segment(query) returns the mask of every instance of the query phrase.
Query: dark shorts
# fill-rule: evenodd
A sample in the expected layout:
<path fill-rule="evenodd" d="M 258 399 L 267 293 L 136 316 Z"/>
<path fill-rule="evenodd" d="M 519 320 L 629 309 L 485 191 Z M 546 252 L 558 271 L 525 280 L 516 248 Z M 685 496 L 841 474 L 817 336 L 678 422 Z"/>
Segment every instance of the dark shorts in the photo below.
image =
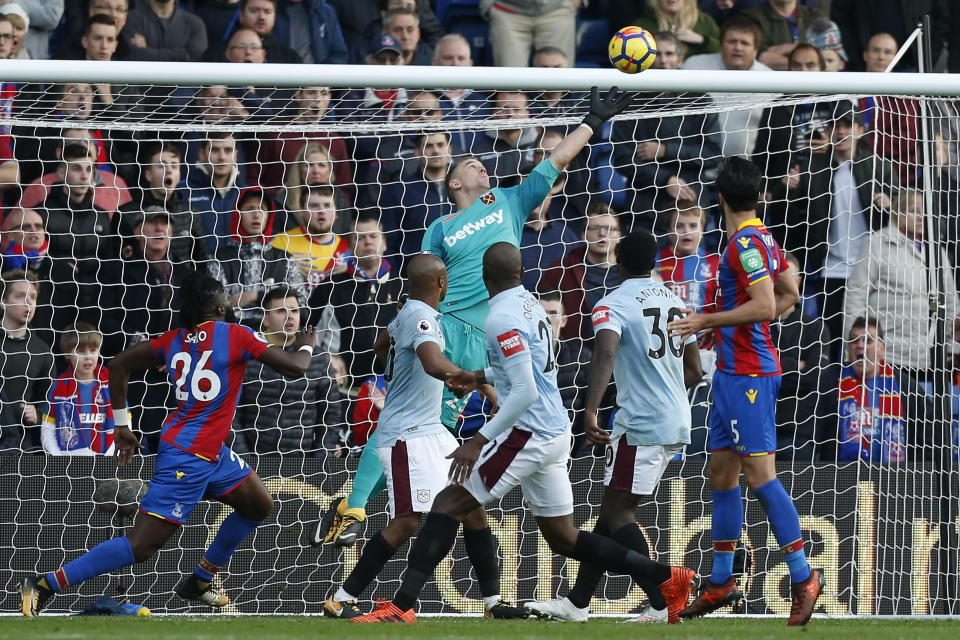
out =
<path fill-rule="evenodd" d="M 239 456 L 223 445 L 217 462 L 207 461 L 166 443 L 160 442 L 155 469 L 150 485 L 140 504 L 140 511 L 177 524 L 184 524 L 200 500 L 221 497 L 242 484 L 253 472 L 252 468 Z"/>

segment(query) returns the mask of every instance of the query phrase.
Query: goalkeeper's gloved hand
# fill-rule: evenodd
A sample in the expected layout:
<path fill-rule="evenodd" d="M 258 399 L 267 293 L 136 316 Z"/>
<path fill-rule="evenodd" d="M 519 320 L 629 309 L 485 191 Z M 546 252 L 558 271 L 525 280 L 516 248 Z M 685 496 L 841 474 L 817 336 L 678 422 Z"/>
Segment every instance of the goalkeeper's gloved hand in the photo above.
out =
<path fill-rule="evenodd" d="M 599 88 L 595 85 L 591 90 L 590 106 L 588 115 L 583 119 L 582 123 L 588 126 L 596 133 L 605 122 L 621 112 L 629 105 L 633 97 L 632 93 L 618 90 L 616 86 L 612 87 L 602 99 L 599 95 Z"/>

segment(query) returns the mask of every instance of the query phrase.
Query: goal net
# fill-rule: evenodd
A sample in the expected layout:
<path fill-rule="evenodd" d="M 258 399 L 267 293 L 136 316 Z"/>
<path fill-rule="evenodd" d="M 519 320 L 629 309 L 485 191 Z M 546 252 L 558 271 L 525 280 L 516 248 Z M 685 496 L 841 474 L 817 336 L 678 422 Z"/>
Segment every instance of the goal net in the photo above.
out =
<path fill-rule="evenodd" d="M 375 425 L 384 385 L 371 351 L 373 339 L 392 317 L 404 288 L 405 260 L 419 251 L 427 224 L 454 211 L 443 181 L 450 162 L 468 152 L 480 160 L 499 188 L 518 184 L 587 113 L 590 84 L 623 81 L 638 90 L 633 106 L 594 135 L 523 228 L 524 285 L 563 303 L 557 364 L 575 432 L 571 470 L 577 526 L 591 530 L 598 514 L 605 455 L 583 442 L 582 413 L 592 337 L 591 305 L 617 282 L 613 246 L 631 228 L 653 229 L 662 245 L 656 274 L 694 308 L 708 308 L 726 231 L 713 181 L 725 155 L 750 156 L 763 171 L 760 217 L 796 262 L 802 302 L 771 325 L 785 371 L 777 411 L 777 473 L 798 507 L 807 555 L 828 579 L 819 611 L 834 615 L 957 614 L 958 410 L 955 375 L 960 157 L 960 112 L 953 97 L 856 90 L 830 79 L 825 90 L 795 89 L 778 73 L 763 94 L 727 74 L 648 73 L 641 78 L 565 69 L 572 90 L 556 91 L 558 74 L 493 77 L 418 68 L 389 83 L 381 69 L 313 71 L 278 88 L 261 72 L 252 81 L 207 65 L 175 86 L 170 79 L 188 67 L 130 72 L 125 82 L 84 67 L 77 77 L 98 82 L 62 82 L 70 71 L 40 71 L 4 91 L 0 175 L 3 203 L 3 415 L 0 461 L 0 563 L 7 571 L 2 610 L 15 611 L 18 579 L 55 568 L 131 525 L 131 519 L 94 501 L 96 488 L 113 479 L 151 479 L 161 423 L 182 390 L 158 370 L 132 378 L 129 397 L 134 426 L 148 449 L 123 470 L 89 436 L 104 421 L 104 404 L 71 377 L 64 338 L 71 323 L 86 322 L 102 334 L 102 363 L 126 347 L 179 325 L 178 283 L 187 267 L 206 270 L 224 283 L 240 321 L 281 341 L 291 313 L 321 327 L 321 345 L 305 380 L 287 380 L 251 361 L 229 444 L 262 478 L 275 499 L 274 513 L 244 543 L 218 578 L 242 613 L 315 613 L 353 567 L 364 542 L 347 549 L 309 544 L 313 526 L 336 498 L 350 493 L 362 443 Z M 690 392 L 694 440 L 669 467 L 656 493 L 637 512 L 655 558 L 710 574 L 711 503 L 706 454 L 711 391 L 709 375 Z M 175 598 L 172 586 L 196 564 L 230 509 L 204 501 L 157 556 L 122 574 L 93 579 L 54 600 L 54 612 L 77 611 L 101 594 L 122 591 L 133 601 L 160 612 L 203 612 Z M 520 601 L 563 596 L 572 584 L 578 565 L 550 552 L 517 490 L 488 509 L 499 545 L 502 595 Z M 747 515 L 736 558 L 747 615 L 789 612 L 789 573 L 756 496 L 744 488 Z M 483 604 L 460 541 L 422 594 L 423 613 L 480 613 Z M 644 594 L 625 577 L 606 577 L 591 604 L 593 613 L 624 614 L 640 608 Z M 405 567 L 406 544 L 362 598 L 392 597 Z M 366 538 L 387 523 L 384 493 L 367 504 Z M 266 295 L 279 287 L 289 288 L 297 301 Z M 713 353 L 704 341 L 703 362 L 710 365 Z M 464 419 L 464 434 L 483 417 Z M 615 384 L 602 417 L 609 420 Z M 36 307 L 27 294 L 35 277 Z"/>

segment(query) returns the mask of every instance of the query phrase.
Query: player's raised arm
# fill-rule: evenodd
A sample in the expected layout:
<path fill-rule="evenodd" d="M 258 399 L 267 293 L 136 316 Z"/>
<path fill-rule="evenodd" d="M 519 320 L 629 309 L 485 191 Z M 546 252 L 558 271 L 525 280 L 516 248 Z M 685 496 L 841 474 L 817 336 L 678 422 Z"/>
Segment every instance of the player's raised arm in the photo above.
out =
<path fill-rule="evenodd" d="M 310 364 L 316 341 L 315 327 L 309 325 L 302 328 L 297 334 L 293 344 L 298 349 L 292 353 L 279 348 L 268 348 L 259 356 L 258 360 L 282 375 L 291 378 L 298 378 L 305 374 Z"/>
<path fill-rule="evenodd" d="M 116 356 L 108 365 L 110 402 L 114 418 L 114 434 L 115 454 L 119 468 L 131 462 L 134 451 L 143 448 L 139 441 L 130 429 L 130 420 L 127 405 L 127 393 L 129 376 L 132 371 L 142 371 L 154 368 L 164 364 L 157 355 L 149 341 L 143 341 L 126 349 Z"/>
<path fill-rule="evenodd" d="M 590 108 L 580 127 L 570 132 L 557 146 L 551 155 L 550 160 L 555 168 L 562 170 L 577 156 L 591 138 L 602 126 L 607 121 L 624 110 L 632 100 L 633 94 L 628 92 L 620 91 L 615 86 L 601 98 L 598 87 L 593 87 L 591 91 Z"/>

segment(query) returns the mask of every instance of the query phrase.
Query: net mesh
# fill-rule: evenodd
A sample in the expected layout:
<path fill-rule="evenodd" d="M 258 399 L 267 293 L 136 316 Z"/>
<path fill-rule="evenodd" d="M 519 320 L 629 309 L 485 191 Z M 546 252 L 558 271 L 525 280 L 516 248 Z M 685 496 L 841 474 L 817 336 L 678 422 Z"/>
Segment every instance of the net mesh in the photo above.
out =
<path fill-rule="evenodd" d="M 117 470 L 110 458 L 72 455 L 100 451 L 84 429 L 106 409 L 66 408 L 64 329 L 85 321 L 104 335 L 100 353 L 105 361 L 131 345 L 178 325 L 178 284 L 187 266 L 207 271 L 225 283 L 240 321 L 264 329 L 264 293 L 283 285 L 295 292 L 301 319 L 321 326 L 321 351 L 304 380 L 287 380 L 254 362 L 248 366 L 230 445 L 260 473 L 278 506 L 218 576 L 241 612 L 314 612 L 356 563 L 358 551 L 308 545 L 313 525 L 335 497 L 349 493 L 360 447 L 376 424 L 383 388 L 370 349 L 403 292 L 404 259 L 418 252 L 428 223 L 454 212 L 442 180 L 451 160 L 469 152 L 479 158 L 499 186 L 517 184 L 585 114 L 589 97 L 582 93 L 443 91 L 376 89 L 121 86 L 76 84 L 15 86 L 2 127 L 0 179 L 6 211 L 2 246 L 4 274 L 2 489 L 4 510 L 0 554 L 9 578 L 3 608 L 14 609 L 16 579 L 66 562 L 131 524 L 95 510 L 92 495 L 99 482 L 117 477 L 150 480 L 161 423 L 177 399 L 165 372 L 153 370 L 131 380 L 129 407 L 149 453 L 131 469 Z M 566 313 L 559 353 L 560 379 L 576 433 L 571 470 L 578 526 L 592 528 L 598 512 L 604 456 L 583 443 L 582 413 L 591 342 L 589 308 L 617 280 L 605 264 L 619 229 L 652 228 L 663 245 L 657 274 L 693 307 L 709 307 L 725 232 L 713 180 L 725 155 L 750 155 L 764 172 L 762 216 L 775 238 L 798 260 L 802 303 L 771 326 L 785 372 L 777 410 L 778 474 L 797 505 L 812 566 L 825 568 L 828 584 L 820 609 L 832 614 L 957 613 L 957 408 L 954 370 L 960 115 L 953 100 L 905 97 L 650 93 L 597 133 L 528 221 L 521 240 L 528 289 L 560 290 Z M 657 558 L 710 573 L 710 498 L 706 461 L 710 378 L 691 390 L 693 440 L 637 515 Z M 170 594 L 181 574 L 192 570 L 229 509 L 205 502 L 162 552 L 124 575 L 98 578 L 53 603 L 56 610 L 78 609 L 117 583 L 134 600 L 161 611 L 193 611 Z M 503 595 L 523 600 L 553 598 L 571 586 L 577 564 L 551 554 L 516 490 L 489 510 L 500 546 Z M 789 611 L 789 575 L 759 504 L 747 491 L 747 519 L 737 559 L 748 614 Z M 483 608 L 460 542 L 421 598 L 423 612 L 479 612 Z M 642 595 L 626 578 L 609 577 L 592 603 L 594 613 L 623 613 L 640 608 Z M 390 597 L 404 568 L 405 546 L 364 597 Z M 883 341 L 848 339 L 858 315 L 880 321 Z M 28 314 L 24 270 L 37 276 L 37 300 L 26 337 L 19 328 Z M 368 504 L 367 536 L 387 523 L 382 494 Z"/>

